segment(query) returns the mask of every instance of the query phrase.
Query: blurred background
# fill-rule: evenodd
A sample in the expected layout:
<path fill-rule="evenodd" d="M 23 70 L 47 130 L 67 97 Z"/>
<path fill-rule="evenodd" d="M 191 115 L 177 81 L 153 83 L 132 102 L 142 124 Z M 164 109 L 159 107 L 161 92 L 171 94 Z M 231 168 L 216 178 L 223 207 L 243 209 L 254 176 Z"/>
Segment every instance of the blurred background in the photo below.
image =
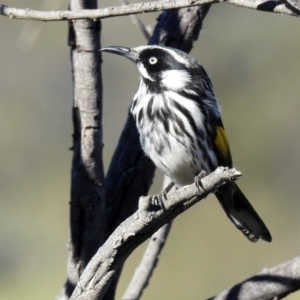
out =
<path fill-rule="evenodd" d="M 213 82 L 216 94 L 222 107 L 223 120 L 227 131 L 236 168 L 244 174 L 238 182 L 273 234 L 272 244 L 261 242 L 252 245 L 238 232 L 227 218 L 214 197 L 210 197 L 176 219 L 158 266 L 142 299 L 204 299 L 266 268 L 291 259 L 300 254 L 299 182 L 300 172 L 299 132 L 300 88 L 299 19 L 282 15 L 266 13 L 236 7 L 226 4 L 215 4 L 205 20 L 203 31 L 191 54 L 204 65 Z M 1 299 L 54 299 L 65 280 L 67 251 L 66 246 L 69 235 L 69 196 L 72 132 L 71 114 L 72 98 L 71 68 L 67 38 L 67 22 L 43 22 L 13 20 L 0 16 L 0 257 L 0 287 Z M 103 54 L 104 104 L 104 164 L 107 169 L 127 114 L 129 105 L 138 85 L 138 75 L 134 65 L 120 57 Z M 128 16 L 103 20 L 102 46 L 114 45 L 135 46 L 147 44 L 141 33 L 133 24 Z M 4 4 L 14 7 L 41 10 L 67 9 L 68 1 L 10 1 L 6 0 Z M 128 260 L 118 290 L 118 299 L 122 295 L 146 246 L 142 245 Z M 142 14 L 141 19 L 153 28 L 158 14 Z M 160 192 L 162 177 L 158 170 L 156 180 L 151 192 Z M 100 1 L 98 6 L 120 5 L 118 1 Z M 286 297 L 290 300 L 300 299 L 299 293 Z"/>

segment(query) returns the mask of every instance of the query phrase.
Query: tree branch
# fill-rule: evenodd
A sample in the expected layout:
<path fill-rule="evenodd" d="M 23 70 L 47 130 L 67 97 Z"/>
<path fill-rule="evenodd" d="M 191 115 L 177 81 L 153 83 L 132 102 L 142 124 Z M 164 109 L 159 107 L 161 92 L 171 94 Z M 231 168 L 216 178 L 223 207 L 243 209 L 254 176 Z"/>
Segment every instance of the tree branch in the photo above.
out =
<path fill-rule="evenodd" d="M 140 299 L 145 288 L 146 288 L 159 260 L 160 254 L 164 246 L 172 225 L 172 221 L 163 226 L 151 236 L 149 242 L 141 260 L 138 266 L 135 271 L 134 275 L 129 284 L 121 300 L 136 300 Z M 165 192 L 174 186 L 174 183 L 172 183 L 170 178 L 165 175 L 164 178 L 163 188 Z"/>
<path fill-rule="evenodd" d="M 91 19 L 93 20 L 105 18 L 135 14 L 154 12 L 165 10 L 182 8 L 185 7 L 197 6 L 205 4 L 222 3 L 228 3 L 233 5 L 251 9 L 283 14 L 293 16 L 299 16 L 298 10 L 290 10 L 282 1 L 276 0 L 226 0 L 228 1 L 220 0 L 175 0 L 173 1 L 167 0 L 157 1 L 133 4 L 121 6 L 107 7 L 108 8 L 77 11 L 36 11 L 28 8 L 24 9 L 19 9 L 6 6 L 7 5 L 0 4 L 0 14 L 11 18 L 36 20 L 39 21 L 57 21 L 83 19 Z"/>
<path fill-rule="evenodd" d="M 102 99 L 101 58 L 98 51 L 100 47 L 100 31 L 101 25 L 99 20 L 95 22 L 90 20 L 77 20 L 69 23 L 69 45 L 71 49 L 71 55 L 73 82 L 73 92 L 74 98 L 72 111 L 74 132 L 72 149 L 73 153 L 71 177 L 70 223 L 71 236 L 68 249 L 68 276 L 65 284 L 57 299 L 67 299 L 72 293 L 82 272 L 92 257 L 105 240 L 104 231 L 105 223 L 104 174 L 102 159 Z M 70 9 L 78 11 L 85 8 L 97 8 L 97 0 L 70 0 Z"/>
<path fill-rule="evenodd" d="M 252 277 L 226 290 L 215 296 L 208 299 L 209 300 L 225 300 L 232 299 L 255 300 L 267 300 L 274 299 L 278 300 L 283 298 L 289 294 L 300 289 L 300 257 L 297 258 L 268 269 L 264 269 L 263 271 Z"/>
<path fill-rule="evenodd" d="M 175 191 L 171 191 L 165 198 L 160 195 L 149 196 L 140 198 L 138 211 L 137 211 L 122 223 L 116 229 L 101 248 L 97 252 L 88 265 L 82 275 L 72 295 L 71 300 L 95 299 L 99 300 L 103 299 L 105 293 L 115 274 L 123 264 L 132 251 L 148 238 L 162 226 L 167 223 L 205 197 L 225 182 L 236 180 L 242 174 L 234 169 L 230 169 L 223 167 L 219 167 L 218 169 L 206 177 L 202 179 L 198 187 L 194 184 L 187 186 Z"/>
<path fill-rule="evenodd" d="M 161 228 L 152 235 L 146 250 L 140 263 L 138 267 L 135 271 L 134 275 L 132 279 L 121 300 L 136 300 L 140 299 L 143 291 L 148 284 L 154 270 L 158 262 L 160 253 L 164 246 L 167 237 L 171 228 L 172 221 L 170 222 L 161 227 Z"/>

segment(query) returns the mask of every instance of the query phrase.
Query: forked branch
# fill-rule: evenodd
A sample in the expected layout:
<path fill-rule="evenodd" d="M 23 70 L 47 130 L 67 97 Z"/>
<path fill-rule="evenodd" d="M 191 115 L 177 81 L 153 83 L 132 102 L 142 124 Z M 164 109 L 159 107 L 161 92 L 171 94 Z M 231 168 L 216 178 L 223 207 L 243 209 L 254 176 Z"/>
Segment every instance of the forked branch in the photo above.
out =
<path fill-rule="evenodd" d="M 200 185 L 193 184 L 169 193 L 164 197 L 160 195 L 141 197 L 139 201 L 139 207 L 138 211 L 121 223 L 94 256 L 83 273 L 70 300 L 95 299 L 102 300 L 115 274 L 119 269 L 130 254 L 135 249 L 162 226 L 193 205 L 203 199 L 221 185 L 226 182 L 230 181 L 234 181 L 242 174 L 234 169 L 230 169 L 223 167 L 219 167 L 216 171 L 201 179 Z"/>

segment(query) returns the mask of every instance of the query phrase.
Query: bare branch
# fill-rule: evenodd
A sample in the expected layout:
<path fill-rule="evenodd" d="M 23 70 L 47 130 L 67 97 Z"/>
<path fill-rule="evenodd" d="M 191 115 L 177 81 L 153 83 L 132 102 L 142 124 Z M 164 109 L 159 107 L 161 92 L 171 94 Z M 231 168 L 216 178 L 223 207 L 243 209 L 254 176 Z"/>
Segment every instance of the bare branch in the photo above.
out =
<path fill-rule="evenodd" d="M 207 300 L 225 300 L 232 299 L 255 300 L 281 299 L 291 293 L 300 289 L 300 257 L 297 258 L 268 269 L 264 269 L 263 271 L 252 277 L 232 287 Z"/>
<path fill-rule="evenodd" d="M 221 166 L 217 170 L 201 180 L 201 187 L 194 184 L 187 186 L 175 191 L 171 191 L 165 198 L 160 195 L 141 197 L 139 201 L 139 207 L 138 211 L 121 223 L 94 256 L 84 271 L 70 299 L 74 300 L 93 299 L 102 300 L 115 274 L 123 264 L 132 251 L 148 238 L 162 226 L 193 205 L 208 195 L 225 182 L 236 180 L 242 174 L 234 169 L 229 169 Z"/>
<path fill-rule="evenodd" d="M 98 249 L 105 242 L 104 229 L 106 220 L 104 195 L 104 173 L 102 159 L 102 98 L 101 59 L 98 50 L 100 46 L 100 21 L 82 20 L 77 20 L 69 23 L 69 45 L 71 49 L 71 55 L 73 82 L 73 107 L 72 111 L 74 132 L 72 149 L 73 153 L 71 179 L 70 222 L 71 236 L 68 249 L 68 276 L 65 284 L 57 299 L 67 299 L 72 293 L 83 270 Z M 78 11 L 85 8 L 97 8 L 97 0 L 70 0 L 70 9 Z"/>
<path fill-rule="evenodd" d="M 163 226 L 151 236 L 150 240 L 146 249 L 144 253 L 141 261 L 136 269 L 133 277 L 122 298 L 122 300 L 136 300 L 140 299 L 144 289 L 146 288 L 152 275 L 154 270 L 156 267 L 159 260 L 160 254 L 164 246 L 169 233 L 171 228 L 172 222 L 169 222 Z M 174 184 L 169 177 L 168 178 L 165 174 L 164 179 L 163 187 L 167 193 L 168 189 L 172 188 Z"/>
<path fill-rule="evenodd" d="M 228 1 L 220 0 L 175 0 L 173 1 L 167 0 L 157 1 L 133 4 L 122 6 L 117 6 L 100 9 L 77 11 L 49 11 L 51 12 L 30 10 L 29 8 L 23 9 L 12 8 L 2 4 L 0 4 L 0 14 L 11 18 L 24 19 L 28 19 L 40 21 L 57 21 L 83 19 L 91 19 L 93 20 L 112 17 L 144 13 L 155 12 L 165 10 L 174 9 L 193 6 L 197 6 L 205 4 L 222 3 L 227 3 L 246 8 L 294 16 L 300 16 L 296 12 L 289 9 L 287 7 L 282 1 L 276 0 L 226 0 Z"/>
<path fill-rule="evenodd" d="M 171 227 L 171 222 L 166 224 L 162 227 L 156 232 L 152 235 L 146 250 L 140 263 L 138 267 L 135 271 L 135 273 L 129 285 L 122 298 L 122 300 L 136 300 L 140 299 L 143 291 L 148 284 L 154 270 L 158 262 L 161 251 L 164 245 L 169 232 Z"/>
<path fill-rule="evenodd" d="M 285 4 L 287 8 L 294 12 L 295 14 L 299 15 L 300 13 L 300 4 L 299 0 L 282 0 Z"/>

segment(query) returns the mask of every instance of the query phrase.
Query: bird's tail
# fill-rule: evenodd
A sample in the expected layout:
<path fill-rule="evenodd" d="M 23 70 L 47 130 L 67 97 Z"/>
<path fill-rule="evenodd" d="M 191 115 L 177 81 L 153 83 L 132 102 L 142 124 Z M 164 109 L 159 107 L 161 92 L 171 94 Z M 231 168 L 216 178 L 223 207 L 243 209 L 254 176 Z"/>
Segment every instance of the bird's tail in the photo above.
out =
<path fill-rule="evenodd" d="M 262 220 L 242 192 L 235 183 L 229 183 L 221 186 L 215 194 L 224 210 L 229 218 L 240 231 L 252 242 L 256 242 L 259 238 L 269 242 L 273 241 L 272 240 L 271 234 Z"/>

